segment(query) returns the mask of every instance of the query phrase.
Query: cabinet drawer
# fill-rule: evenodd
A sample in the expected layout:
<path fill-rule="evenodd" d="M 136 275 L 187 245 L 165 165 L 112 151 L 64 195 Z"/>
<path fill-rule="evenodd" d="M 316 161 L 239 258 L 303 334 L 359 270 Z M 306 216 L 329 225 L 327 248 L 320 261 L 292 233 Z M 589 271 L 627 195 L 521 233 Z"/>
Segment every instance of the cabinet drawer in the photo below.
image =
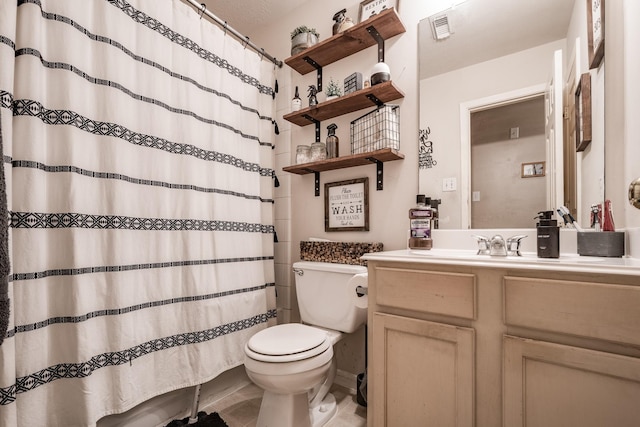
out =
<path fill-rule="evenodd" d="M 475 275 L 394 268 L 375 267 L 376 304 L 428 313 L 440 314 L 469 319 L 476 319 L 476 284 Z"/>
<path fill-rule="evenodd" d="M 637 330 L 640 323 L 640 287 L 624 285 L 505 276 L 504 283 L 505 324 L 520 326 L 622 343 L 640 345 L 640 335 Z"/>

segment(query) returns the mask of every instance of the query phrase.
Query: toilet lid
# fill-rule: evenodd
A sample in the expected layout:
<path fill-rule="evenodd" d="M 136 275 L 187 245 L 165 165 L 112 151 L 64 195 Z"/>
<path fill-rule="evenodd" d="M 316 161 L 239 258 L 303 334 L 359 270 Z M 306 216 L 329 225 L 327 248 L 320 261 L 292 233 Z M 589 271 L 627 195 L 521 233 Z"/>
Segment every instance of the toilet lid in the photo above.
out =
<path fill-rule="evenodd" d="M 318 353 L 324 351 L 326 346 L 321 345 L 327 340 L 327 335 L 326 331 L 302 324 L 294 323 L 283 324 L 267 328 L 253 335 L 248 344 L 249 349 L 257 353 L 270 356 L 280 356 L 297 354 L 302 353 L 314 353 L 309 350 L 317 349 Z M 307 354 L 306 357 L 311 357 L 316 354 Z"/>

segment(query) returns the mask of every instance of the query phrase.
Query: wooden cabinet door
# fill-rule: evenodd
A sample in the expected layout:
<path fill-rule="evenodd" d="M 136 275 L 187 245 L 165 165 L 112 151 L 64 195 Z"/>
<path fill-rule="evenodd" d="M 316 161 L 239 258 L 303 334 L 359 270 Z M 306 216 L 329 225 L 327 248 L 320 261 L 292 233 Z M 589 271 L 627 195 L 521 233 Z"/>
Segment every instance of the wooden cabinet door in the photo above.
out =
<path fill-rule="evenodd" d="M 504 335 L 504 387 L 503 391 L 504 427 L 565 427 L 569 426 L 592 427 L 614 426 L 619 427 L 637 427 L 640 423 L 640 359 L 609 353 Z"/>
<path fill-rule="evenodd" d="M 434 426 L 469 427 L 474 425 L 474 330 L 454 326 L 375 312 L 373 318 L 373 339 L 369 372 L 369 394 L 371 401 L 369 409 L 375 427 L 393 427 Z"/>

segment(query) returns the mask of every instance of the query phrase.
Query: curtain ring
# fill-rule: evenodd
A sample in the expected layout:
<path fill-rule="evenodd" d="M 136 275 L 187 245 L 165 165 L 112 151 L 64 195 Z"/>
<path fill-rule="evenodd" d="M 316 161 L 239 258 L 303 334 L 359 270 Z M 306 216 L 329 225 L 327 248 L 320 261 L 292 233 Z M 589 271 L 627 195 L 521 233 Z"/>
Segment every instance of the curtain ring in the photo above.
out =
<path fill-rule="evenodd" d="M 228 25 L 227 21 L 224 21 L 224 35 L 226 36 L 227 31 L 228 27 Z"/>
<path fill-rule="evenodd" d="M 247 36 L 245 36 L 245 41 L 244 48 L 246 49 L 247 46 L 249 42 L 250 38 Z"/>
<path fill-rule="evenodd" d="M 261 48 L 260 57 L 261 61 L 263 59 L 265 52 L 264 48 Z"/>
<path fill-rule="evenodd" d="M 200 15 L 200 19 L 202 19 L 203 16 L 206 11 L 206 5 L 205 3 L 201 3 Z"/>

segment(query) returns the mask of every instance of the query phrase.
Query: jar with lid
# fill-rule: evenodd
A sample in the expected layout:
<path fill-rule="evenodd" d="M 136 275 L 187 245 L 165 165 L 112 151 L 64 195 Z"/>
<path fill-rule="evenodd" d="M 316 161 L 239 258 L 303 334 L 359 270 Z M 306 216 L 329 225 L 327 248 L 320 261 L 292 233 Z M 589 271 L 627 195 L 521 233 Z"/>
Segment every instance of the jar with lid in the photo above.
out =
<path fill-rule="evenodd" d="M 312 144 L 311 143 L 310 154 L 310 161 L 314 162 L 317 161 L 325 160 L 326 158 L 326 144 L 321 142 L 316 142 Z"/>
<path fill-rule="evenodd" d="M 296 149 L 296 164 L 298 164 L 307 163 L 311 161 L 310 158 L 310 146 L 308 145 L 298 145 Z"/>

